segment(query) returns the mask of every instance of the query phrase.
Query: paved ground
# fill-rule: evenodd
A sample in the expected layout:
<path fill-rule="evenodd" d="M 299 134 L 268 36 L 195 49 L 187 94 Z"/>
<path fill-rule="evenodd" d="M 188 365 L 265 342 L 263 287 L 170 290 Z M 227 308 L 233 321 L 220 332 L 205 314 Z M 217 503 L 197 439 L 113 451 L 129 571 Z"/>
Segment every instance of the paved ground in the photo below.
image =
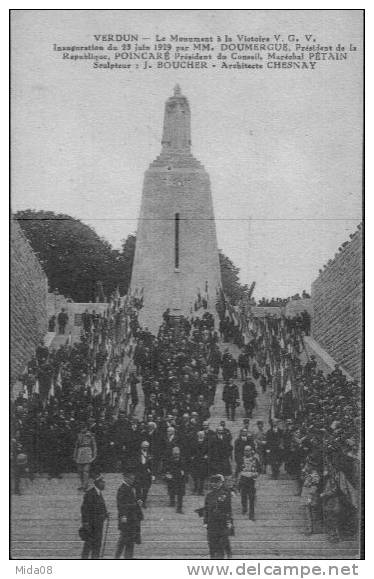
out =
<path fill-rule="evenodd" d="M 295 484 L 283 473 L 278 481 L 271 480 L 268 475 L 261 475 L 257 484 L 256 522 L 252 522 L 242 515 L 239 496 L 233 498 L 233 509 L 236 533 L 232 540 L 233 559 L 352 559 L 359 558 L 357 541 L 345 541 L 331 545 L 324 534 L 316 534 L 309 537 L 303 534 L 305 527 L 301 499 L 295 495 Z M 77 491 L 78 481 L 76 475 L 65 475 L 62 480 L 51 480 L 39 478 L 24 488 L 22 496 L 12 496 L 11 552 L 14 559 L 79 559 L 82 545 L 77 532 L 80 525 L 80 507 L 83 494 Z M 165 485 L 161 481 L 152 486 L 148 508 L 144 511 L 145 519 L 142 526 L 142 544 L 136 548 L 136 557 L 140 559 L 208 559 L 206 532 L 194 510 L 203 505 L 203 497 L 192 496 L 190 484 L 184 502 L 184 514 L 180 515 L 168 506 L 168 499 Z M 121 474 L 106 474 L 107 485 L 104 493 L 107 506 L 112 515 L 109 528 L 104 558 L 113 558 L 118 534 L 116 516 L 115 497 L 121 478 Z M 222 385 L 218 386 L 210 424 L 215 427 L 224 416 L 222 397 Z M 253 421 L 267 417 L 269 401 L 268 396 L 260 393 Z M 239 408 L 236 423 L 227 423 L 235 438 L 242 423 L 243 411 Z"/>

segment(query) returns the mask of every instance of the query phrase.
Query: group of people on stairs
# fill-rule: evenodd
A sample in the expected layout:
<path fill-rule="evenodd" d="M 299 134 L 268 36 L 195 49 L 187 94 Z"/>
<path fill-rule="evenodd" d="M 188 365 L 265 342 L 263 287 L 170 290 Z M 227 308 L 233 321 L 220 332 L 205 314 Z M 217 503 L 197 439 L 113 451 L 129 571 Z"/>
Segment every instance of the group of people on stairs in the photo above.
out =
<path fill-rule="evenodd" d="M 166 311 L 157 337 L 133 321 L 131 331 L 136 343 L 133 353 L 134 370 L 127 377 L 130 396 L 129 413 L 114 408 L 103 394 L 96 396 L 91 386 L 75 384 L 65 390 L 70 395 L 49 398 L 44 406 L 29 414 L 29 402 L 23 398 L 16 405 L 17 444 L 22 440 L 32 472 L 43 471 L 47 465 L 40 443 L 41 432 L 48 430 L 48 447 L 54 455 L 53 467 L 47 466 L 51 477 L 77 468 L 81 481 L 80 488 L 87 492 L 89 473 L 98 482 L 102 472 L 122 471 L 133 475 L 132 487 L 140 517 L 147 506 L 149 491 L 154 480 L 164 481 L 171 507 L 183 515 L 183 501 L 190 478 L 193 485 L 192 492 L 203 495 L 209 484 L 223 490 L 231 499 L 219 501 L 231 505 L 232 492 L 239 492 L 243 515 L 253 520 L 255 516 L 256 480 L 270 468 L 271 478 L 278 479 L 283 464 L 286 475 L 295 479 L 295 491 L 305 503 L 307 532 L 315 532 L 321 519 L 332 540 L 338 540 L 346 530 L 343 511 L 354 519 L 354 505 L 349 511 L 341 485 L 340 468 L 353 484 L 355 475 L 354 461 L 359 439 L 357 385 L 346 380 L 339 368 L 327 377 L 318 371 L 313 357 L 304 365 L 299 361 L 303 348 L 303 330 L 283 318 L 242 316 L 232 340 L 241 345 L 238 358 L 225 347 L 222 353 L 213 315 L 206 311 L 200 318 L 179 318 L 177 323 Z M 217 384 L 223 380 L 222 394 L 226 416 L 213 431 L 210 427 L 212 406 L 217 399 Z M 266 394 L 270 398 L 269 414 L 261 420 L 253 421 L 253 412 L 260 396 Z M 243 406 L 245 417 L 238 438 L 234 441 L 228 424 L 237 421 L 238 406 Z M 226 540 L 221 542 L 218 552 L 230 556 L 228 545 L 232 522 L 223 516 Z M 144 414 L 136 418 L 140 386 L 143 390 Z M 218 555 L 207 532 L 211 555 Z M 204 510 L 203 516 L 209 529 L 209 517 Z M 84 556 L 94 555 L 86 546 Z M 124 554 L 129 557 L 134 553 L 131 547 Z M 64 440 L 63 432 L 71 433 Z M 125 545 L 117 552 L 119 557 Z"/>

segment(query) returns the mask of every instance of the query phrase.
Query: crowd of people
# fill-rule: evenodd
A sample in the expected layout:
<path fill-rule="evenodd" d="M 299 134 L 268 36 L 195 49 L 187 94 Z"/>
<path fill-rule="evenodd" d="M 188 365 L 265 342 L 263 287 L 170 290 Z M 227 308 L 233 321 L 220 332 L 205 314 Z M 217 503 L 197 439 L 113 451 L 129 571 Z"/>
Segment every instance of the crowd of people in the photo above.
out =
<path fill-rule="evenodd" d="M 304 289 L 301 295 L 298 293 L 294 295 L 287 298 L 278 298 L 280 297 L 274 298 L 275 297 L 269 298 L 262 297 L 258 302 L 254 304 L 262 307 L 283 307 L 287 305 L 290 301 L 304 299 L 309 299 L 311 296 Z"/>
<path fill-rule="evenodd" d="M 276 471 L 283 462 L 286 472 L 296 478 L 297 492 L 305 498 L 309 532 L 314 532 L 323 511 L 331 538 L 336 541 L 344 527 L 348 532 L 357 519 L 359 506 L 356 499 L 359 486 L 361 393 L 360 386 L 357 381 L 348 380 L 338 365 L 327 375 L 317 368 L 315 356 L 309 356 L 305 347 L 303 325 L 286 318 L 266 318 L 249 320 L 249 331 L 255 334 L 253 339 L 246 347 L 250 354 L 254 353 L 259 365 L 271 379 L 272 388 L 271 393 L 272 400 L 270 420 L 275 432 L 277 421 L 281 420 L 280 432 L 274 439 L 276 443 L 275 453 L 278 457 Z M 307 358 L 306 364 L 301 362 L 302 353 Z"/>
<path fill-rule="evenodd" d="M 350 484 L 356 487 L 360 424 L 360 396 L 358 384 L 347 380 L 338 366 L 328 377 L 318 370 L 313 355 L 303 365 L 299 357 L 306 354 L 304 336 L 309 333 L 307 317 L 300 314 L 296 318 L 246 316 L 228 305 L 220 310 L 218 332 L 213 314 L 205 310 L 200 317 L 174 319 L 166 310 L 157 336 L 138 325 L 137 307 L 118 303 L 107 315 L 84 312 L 82 320 L 82 342 L 53 351 L 40 345 L 24 376 L 25 391 L 15 400 L 13 422 L 15 456 L 26 456 L 30 473 L 48 472 L 51 478 L 76 469 L 80 477 L 80 489 L 87 490 L 89 473 L 133 470 L 137 498 L 146 509 L 150 487 L 156 477 L 165 483 L 171 506 L 181 515 L 188 481 L 192 482 L 192 492 L 203 496 L 209 481 L 222 476 L 225 488 L 240 493 L 243 514 L 255 519 L 256 478 L 267 471 L 275 479 L 279 478 L 282 464 L 287 474 L 295 479 L 295 492 L 305 500 L 308 532 L 314 532 L 323 512 L 331 540 L 339 540 L 344 522 L 342 506 L 347 499 L 341 488 L 339 473 L 344 472 Z M 210 427 L 211 408 L 216 400 L 218 382 L 223 379 L 222 395 L 226 416 L 214 430 Z M 253 413 L 258 395 L 266 392 L 270 395 L 269 416 L 253 424 Z M 233 440 L 230 424 L 237 420 L 237 409 L 241 405 L 245 414 L 237 440 Z M 237 358 L 219 346 L 220 341 L 233 343 L 241 349 Z M 139 387 L 143 390 L 144 412 L 136 418 L 139 401 Z M 128 409 L 121 408 L 120 397 L 125 389 L 129 394 Z M 124 373 L 125 357 L 132 361 L 132 370 Z"/>
<path fill-rule="evenodd" d="M 75 470 L 74 448 L 80 431 L 87 427 L 96 432 L 99 456 L 104 452 L 101 434 L 114 423 L 125 393 L 133 347 L 132 342 L 138 328 L 138 304 L 131 299 L 122 300 L 118 298 L 110 303 L 106 312 L 102 313 L 85 311 L 82 316 L 81 341 L 74 344 L 66 343 L 57 349 L 47 347 L 41 341 L 21 378 L 22 387 L 12 404 L 12 455 L 15 473 L 16 493 L 19 489 L 19 475 L 25 468 L 24 456 L 27 456 L 27 470 L 31 478 L 37 473 L 48 473 L 50 477 L 60 477 L 61 473 Z"/>

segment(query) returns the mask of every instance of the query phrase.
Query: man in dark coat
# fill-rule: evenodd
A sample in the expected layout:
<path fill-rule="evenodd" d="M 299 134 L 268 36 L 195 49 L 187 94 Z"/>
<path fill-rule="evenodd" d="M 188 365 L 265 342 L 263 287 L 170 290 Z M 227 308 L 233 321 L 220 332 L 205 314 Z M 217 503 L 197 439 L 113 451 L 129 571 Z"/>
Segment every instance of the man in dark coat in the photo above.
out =
<path fill-rule="evenodd" d="M 252 418 L 252 414 L 255 407 L 256 402 L 256 398 L 258 394 L 254 382 L 247 378 L 246 378 L 242 386 L 242 399 L 246 417 L 248 418 Z"/>
<path fill-rule="evenodd" d="M 216 347 L 212 349 L 208 361 L 212 369 L 213 374 L 217 376 L 218 376 L 221 363 L 221 355 L 220 351 L 218 347 Z"/>
<path fill-rule="evenodd" d="M 217 426 L 216 435 L 212 439 L 208 447 L 208 462 L 209 474 L 221 474 L 225 476 L 231 475 L 231 468 L 230 459 L 233 448 L 230 442 L 225 434 L 222 426 Z"/>
<path fill-rule="evenodd" d="M 267 384 L 267 380 L 264 374 L 261 374 L 260 377 L 260 385 L 262 389 L 262 392 L 265 393 L 266 391 Z"/>
<path fill-rule="evenodd" d="M 199 495 L 203 495 L 204 483 L 208 473 L 208 444 L 203 431 L 199 431 L 191 442 L 191 450 L 190 454 L 191 458 L 191 472 L 194 483 L 194 493 L 198 493 Z"/>
<path fill-rule="evenodd" d="M 277 421 L 273 421 L 271 428 L 267 431 L 266 436 L 266 447 L 267 461 L 271 466 L 273 479 L 278 479 L 279 475 L 280 466 L 283 461 L 283 439 L 281 430 L 279 429 Z"/>
<path fill-rule="evenodd" d="M 127 468 L 127 463 L 131 463 L 135 460 L 138 453 L 139 452 L 142 439 L 142 435 L 141 430 L 136 417 L 132 417 L 130 427 L 126 430 L 125 437 L 125 441 L 124 446 L 125 446 L 123 458 L 123 463 L 124 470 Z"/>
<path fill-rule="evenodd" d="M 242 381 L 243 380 L 247 378 L 249 370 L 249 361 L 248 356 L 245 352 L 244 349 L 239 355 L 238 360 L 238 364 L 240 371 Z"/>
<path fill-rule="evenodd" d="M 94 481 L 94 486 L 85 493 L 81 509 L 82 525 L 87 537 L 85 540 L 81 557 L 83 559 L 88 559 L 90 555 L 92 559 L 99 559 L 102 540 L 103 527 L 104 521 L 108 518 L 108 514 L 102 492 L 105 487 L 105 481 L 102 475 L 98 475 Z"/>
<path fill-rule="evenodd" d="M 165 467 L 171 458 L 173 449 L 180 446 L 180 441 L 177 435 L 173 426 L 168 426 L 166 430 L 166 437 L 162 441 L 162 458 L 163 466 Z"/>
<path fill-rule="evenodd" d="M 175 506 L 175 499 L 177 499 L 176 512 L 182 515 L 183 498 L 185 494 L 186 471 L 186 467 L 181 455 L 179 447 L 174 447 L 172 451 L 172 455 L 166 466 L 165 478 L 167 479 L 168 492 L 170 500 L 170 506 Z"/>
<path fill-rule="evenodd" d="M 197 401 L 196 405 L 194 407 L 194 411 L 198 413 L 200 421 L 202 422 L 207 420 L 210 416 L 210 413 L 208 405 L 204 399 L 204 395 L 199 395 Z"/>
<path fill-rule="evenodd" d="M 140 544 L 141 540 L 141 523 L 143 516 L 141 508 L 142 502 L 136 495 L 135 487 L 136 475 L 135 471 L 130 466 L 128 471 L 123 474 L 123 481 L 117 492 L 118 527 L 120 531 L 120 536 L 117 545 L 115 555 L 115 559 L 120 559 L 124 548 L 125 548 L 124 559 L 133 559 L 134 549 L 135 544 Z"/>
<path fill-rule="evenodd" d="M 66 313 L 64 308 L 62 308 L 60 313 L 58 314 L 57 318 L 58 324 L 58 328 L 59 334 L 63 334 L 65 333 L 65 329 L 69 318 L 67 313 Z"/>
<path fill-rule="evenodd" d="M 220 474 L 216 474 L 211 477 L 210 482 L 212 489 L 206 496 L 204 508 L 204 525 L 207 529 L 207 534 L 210 556 L 211 559 L 223 559 L 226 551 L 228 558 L 231 558 L 231 551 L 229 537 L 231 531 L 233 527 L 231 501 L 231 495 L 230 491 L 224 488 L 224 477 Z"/>
<path fill-rule="evenodd" d="M 244 452 L 244 448 L 249 445 L 253 448 L 255 447 L 253 436 L 249 434 L 247 428 L 242 428 L 238 437 L 234 443 L 234 458 L 236 465 L 236 475 L 238 474 L 238 470 L 242 460 Z"/>
<path fill-rule="evenodd" d="M 232 378 L 230 378 L 223 388 L 222 398 L 225 403 L 227 419 L 235 420 L 235 413 L 237 404 L 240 403 L 239 392 L 238 386 L 234 383 Z"/>
<path fill-rule="evenodd" d="M 154 479 L 153 472 L 153 464 L 152 457 L 149 450 L 150 444 L 147 440 L 142 440 L 140 451 L 136 459 L 137 461 L 136 470 L 137 474 L 136 481 L 137 496 L 141 499 L 143 508 L 146 508 L 146 502 L 150 488 Z"/>

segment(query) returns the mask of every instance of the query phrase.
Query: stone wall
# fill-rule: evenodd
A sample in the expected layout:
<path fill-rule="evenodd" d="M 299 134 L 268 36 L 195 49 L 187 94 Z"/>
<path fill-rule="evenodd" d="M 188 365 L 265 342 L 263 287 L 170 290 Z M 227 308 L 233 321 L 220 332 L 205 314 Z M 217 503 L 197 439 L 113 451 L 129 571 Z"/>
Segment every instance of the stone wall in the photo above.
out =
<path fill-rule="evenodd" d="M 360 228 L 351 236 L 351 240 L 345 243 L 333 259 L 328 262 L 312 286 L 313 315 L 312 320 L 312 337 L 352 376 L 357 380 L 361 380 L 362 345 L 362 229 Z"/>
<path fill-rule="evenodd" d="M 63 307 L 68 316 L 68 322 L 65 331 L 66 340 L 70 336 L 73 343 L 81 340 L 82 315 L 86 310 L 91 313 L 95 312 L 99 314 L 102 314 L 108 310 L 108 303 L 102 302 L 97 302 L 77 303 L 66 299 L 63 295 L 55 293 L 48 293 L 47 301 L 48 319 L 53 315 L 56 317 L 55 322 L 54 332 L 58 331 L 57 316 Z M 56 341 L 54 334 L 49 334 L 49 342 L 48 346 L 58 347 L 63 343 L 62 339 Z"/>
<path fill-rule="evenodd" d="M 75 302 L 68 300 L 60 294 L 48 293 L 47 300 L 47 305 L 48 317 L 55 315 L 57 319 L 58 313 L 64 308 L 69 317 L 68 325 L 77 325 L 74 320 L 76 315 L 82 314 L 87 310 L 91 313 L 94 311 L 100 314 L 104 313 L 108 308 L 108 303 L 104 302 L 86 302 L 88 303 Z"/>
<path fill-rule="evenodd" d="M 45 336 L 47 329 L 47 279 L 37 257 L 31 247 L 17 222 L 12 220 L 11 225 L 11 337 L 11 385 L 15 383 L 18 377 L 23 371 L 27 363 L 34 353 L 36 345 Z"/>
<path fill-rule="evenodd" d="M 313 355 L 317 364 L 317 370 L 322 370 L 323 373 L 327 375 L 334 371 L 337 361 L 331 357 L 314 339 L 309 336 L 304 336 L 304 343 L 305 349 L 300 353 L 299 357 L 303 365 L 307 363 L 312 355 Z M 353 380 L 353 377 L 342 367 L 342 371 L 348 380 Z"/>
<path fill-rule="evenodd" d="M 309 297 L 308 299 L 291 300 L 284 306 L 251 306 L 251 312 L 255 317 L 274 316 L 279 317 L 282 315 L 289 317 L 293 317 L 302 312 L 306 310 L 311 316 L 313 311 L 312 305 L 312 301 Z"/>

